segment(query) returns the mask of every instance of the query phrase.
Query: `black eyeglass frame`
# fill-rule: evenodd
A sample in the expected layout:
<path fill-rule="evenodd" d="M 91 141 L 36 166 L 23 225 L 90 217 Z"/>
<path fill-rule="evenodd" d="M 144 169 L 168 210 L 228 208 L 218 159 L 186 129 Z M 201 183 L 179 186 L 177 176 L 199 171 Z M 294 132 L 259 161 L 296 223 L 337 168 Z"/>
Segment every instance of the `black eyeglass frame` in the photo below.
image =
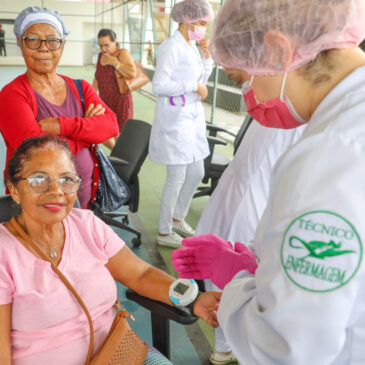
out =
<path fill-rule="evenodd" d="M 51 187 L 54 180 L 57 180 L 58 186 L 60 190 L 66 194 L 73 194 L 77 192 L 80 187 L 82 181 L 80 177 L 75 174 L 70 174 L 61 176 L 57 178 L 54 178 L 47 174 L 39 173 L 35 173 L 26 178 L 20 178 L 18 179 L 22 181 L 26 180 L 30 189 L 35 193 L 38 194 L 46 193 Z M 36 191 L 35 191 L 30 182 L 30 179 L 35 176 L 39 175 L 37 176 L 41 175 L 47 178 L 48 178 L 48 186 L 46 190 L 40 192 Z M 60 181 L 62 179 L 66 177 L 70 177 L 71 175 L 76 181 L 77 182 L 75 186 L 76 187 L 75 191 L 67 192 L 65 192 Z"/>
<path fill-rule="evenodd" d="M 25 41 L 24 42 L 27 48 L 33 50 L 38 50 L 41 46 L 44 41 L 45 43 L 45 44 L 48 50 L 51 51 L 56 51 L 61 48 L 63 41 L 63 39 L 55 38 L 40 39 L 39 37 L 35 37 L 23 36 L 21 37 L 20 38 Z M 34 40 L 38 40 L 39 42 L 39 46 L 36 48 L 32 48 L 28 46 L 27 41 L 29 39 Z M 58 41 L 59 45 L 58 47 L 54 49 L 50 48 L 48 44 L 46 43 L 49 41 Z"/>

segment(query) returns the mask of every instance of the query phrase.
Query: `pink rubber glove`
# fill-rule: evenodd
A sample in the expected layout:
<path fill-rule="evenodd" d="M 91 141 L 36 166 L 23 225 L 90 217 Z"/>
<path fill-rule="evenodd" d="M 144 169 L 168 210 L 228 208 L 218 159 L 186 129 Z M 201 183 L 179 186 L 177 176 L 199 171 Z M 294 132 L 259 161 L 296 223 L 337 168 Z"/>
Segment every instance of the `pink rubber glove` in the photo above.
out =
<path fill-rule="evenodd" d="M 228 282 L 230 282 L 236 273 L 242 270 L 247 270 L 254 274 L 257 267 L 256 258 L 252 250 L 237 241 L 235 245 L 234 251 L 230 243 L 212 234 L 187 238 L 182 241 L 183 247 L 172 252 L 172 260 L 175 270 L 179 272 L 178 276 L 182 278 L 205 279 L 209 279 L 222 290 Z"/>

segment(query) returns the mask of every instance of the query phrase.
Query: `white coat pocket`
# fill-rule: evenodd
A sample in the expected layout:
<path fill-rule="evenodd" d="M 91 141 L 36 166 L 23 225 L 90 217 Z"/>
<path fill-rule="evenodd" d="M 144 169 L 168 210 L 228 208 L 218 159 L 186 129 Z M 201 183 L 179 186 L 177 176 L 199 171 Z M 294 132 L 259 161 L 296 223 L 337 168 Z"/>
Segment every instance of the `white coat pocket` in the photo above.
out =
<path fill-rule="evenodd" d="M 175 106 L 166 104 L 163 108 L 163 112 L 161 116 L 161 133 L 175 133 L 179 132 L 183 127 L 184 129 L 184 125 L 188 120 L 188 110 L 187 106 Z"/>

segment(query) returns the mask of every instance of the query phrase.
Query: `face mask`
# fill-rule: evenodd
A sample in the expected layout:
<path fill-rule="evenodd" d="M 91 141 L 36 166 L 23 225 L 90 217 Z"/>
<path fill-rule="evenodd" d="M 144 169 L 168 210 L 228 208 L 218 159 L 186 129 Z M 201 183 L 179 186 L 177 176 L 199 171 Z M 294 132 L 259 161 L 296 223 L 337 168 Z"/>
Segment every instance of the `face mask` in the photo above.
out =
<path fill-rule="evenodd" d="M 188 34 L 189 40 L 198 41 L 203 40 L 206 32 L 206 29 L 207 28 L 194 25 L 194 31 L 188 30 Z"/>
<path fill-rule="evenodd" d="M 287 75 L 287 73 L 285 73 L 283 80 L 280 97 L 268 101 L 264 103 L 259 103 L 257 100 L 251 85 L 253 80 L 253 75 L 250 81 L 245 83 L 242 88 L 242 92 L 248 113 L 259 123 L 264 126 L 273 128 L 290 129 L 303 125 L 306 121 L 301 118 L 296 111 L 290 101 L 283 93 Z"/>

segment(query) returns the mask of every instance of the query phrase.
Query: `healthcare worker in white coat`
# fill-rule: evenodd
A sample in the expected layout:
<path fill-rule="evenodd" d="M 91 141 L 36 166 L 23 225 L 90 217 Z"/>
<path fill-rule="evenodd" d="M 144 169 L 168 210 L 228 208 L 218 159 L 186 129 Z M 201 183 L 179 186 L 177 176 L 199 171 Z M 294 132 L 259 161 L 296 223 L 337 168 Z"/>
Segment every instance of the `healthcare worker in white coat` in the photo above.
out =
<path fill-rule="evenodd" d="M 208 278 L 224 289 L 218 313 L 219 323 L 239 362 L 246 365 L 255 364 L 305 365 L 310 364 L 360 365 L 365 363 L 365 271 L 363 253 L 365 234 L 364 216 L 365 196 L 364 184 L 365 178 L 365 55 L 357 46 L 365 37 L 365 5 L 363 0 L 226 0 L 215 22 L 211 50 L 214 60 L 228 70 L 244 70 L 247 82 L 242 89 L 250 115 L 262 124 L 279 128 L 291 128 L 307 122 L 307 127 L 299 141 L 280 158 L 272 174 L 268 203 L 258 227 L 254 240 L 256 258 L 250 250 L 240 243 L 235 243 L 234 248 L 215 235 L 208 235 L 183 240 L 184 247 L 175 253 L 175 266 L 182 276 Z M 207 240 L 216 250 L 204 251 Z"/>
<path fill-rule="evenodd" d="M 223 174 L 215 190 L 204 209 L 196 229 L 196 235 L 201 235 L 211 233 L 223 238 L 232 243 L 238 242 L 252 243 L 258 223 L 264 211 L 268 198 L 271 173 L 276 162 L 286 150 L 298 140 L 306 128 L 306 124 L 297 128 L 287 130 L 264 127 L 253 119 L 234 157 Z M 228 364 L 236 359 L 221 329 L 219 326 L 215 331 L 215 347 L 210 356 L 210 363 L 219 365 Z M 245 73 L 235 71 L 228 75 L 235 83 L 241 83 Z M 204 281 L 206 290 L 211 291 L 217 291 L 221 290 L 208 279 Z"/>
<path fill-rule="evenodd" d="M 208 95 L 206 84 L 212 71 L 213 62 L 208 51 L 209 40 L 204 39 L 207 25 L 213 18 L 213 12 L 208 0 L 185 0 L 174 5 L 171 14 L 172 19 L 180 25 L 172 37 L 160 45 L 156 57 L 156 67 L 152 84 L 154 93 L 157 97 L 156 106 L 149 147 L 149 158 L 155 162 L 167 165 L 167 174 L 161 200 L 159 232 L 157 238 L 157 244 L 173 247 L 181 247 L 182 236 L 192 236 L 195 232 L 184 220 L 189 208 L 194 192 L 204 176 L 204 158 L 208 156 L 209 149 L 206 137 L 205 115 L 202 102 Z M 196 45 L 197 40 L 202 53 L 203 59 Z"/>

